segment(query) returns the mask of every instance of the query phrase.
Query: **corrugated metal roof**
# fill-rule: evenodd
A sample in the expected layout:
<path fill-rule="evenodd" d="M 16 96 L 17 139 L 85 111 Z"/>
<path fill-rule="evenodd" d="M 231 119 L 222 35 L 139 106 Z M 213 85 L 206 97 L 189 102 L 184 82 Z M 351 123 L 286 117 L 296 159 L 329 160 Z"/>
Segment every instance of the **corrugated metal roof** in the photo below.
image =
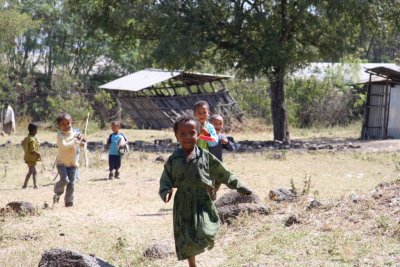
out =
<path fill-rule="evenodd" d="M 311 63 L 307 66 L 294 72 L 291 76 L 295 78 L 306 78 L 314 77 L 320 80 L 325 78 L 333 73 L 338 72 L 342 73 L 345 81 L 347 84 L 361 83 L 369 81 L 369 73 L 366 72 L 366 70 L 378 67 L 383 67 L 391 69 L 396 71 L 400 71 L 400 66 L 393 63 L 331 63 L 324 62 L 320 63 Z"/>
<path fill-rule="evenodd" d="M 99 86 L 99 88 L 103 89 L 118 90 L 135 91 L 139 91 L 150 87 L 157 84 L 175 77 L 182 76 L 182 80 L 186 78 L 183 76 L 202 78 L 211 81 L 231 78 L 233 76 L 217 75 L 202 73 L 196 73 L 177 71 L 167 71 L 152 69 L 146 69 L 141 71 L 136 72 Z"/>
<path fill-rule="evenodd" d="M 366 70 L 366 72 L 385 77 L 394 81 L 400 82 L 400 70 L 398 67 L 397 69 L 389 68 L 382 66 L 378 66 L 380 67 L 371 68 Z"/>
<path fill-rule="evenodd" d="M 387 81 L 388 79 L 386 78 L 374 75 L 372 75 L 371 78 L 371 82 L 374 83 L 382 83 Z M 361 84 L 368 83 L 370 82 L 370 79 L 368 78 L 361 80 L 357 83 Z M 390 82 L 391 82 L 390 78 L 389 81 Z"/>
<path fill-rule="evenodd" d="M 115 80 L 99 86 L 99 88 L 106 89 L 116 90 L 139 91 L 146 88 L 151 87 L 151 86 L 167 80 L 180 75 L 182 72 L 170 72 L 158 70 L 143 70 L 125 76 Z"/>

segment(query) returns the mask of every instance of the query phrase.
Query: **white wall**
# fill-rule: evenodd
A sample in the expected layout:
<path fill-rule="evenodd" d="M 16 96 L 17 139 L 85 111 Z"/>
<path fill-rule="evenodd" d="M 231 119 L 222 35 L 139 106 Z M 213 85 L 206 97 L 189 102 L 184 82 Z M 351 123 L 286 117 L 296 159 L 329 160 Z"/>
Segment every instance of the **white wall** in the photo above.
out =
<path fill-rule="evenodd" d="M 388 126 L 388 130 L 387 134 L 389 137 L 396 138 L 396 139 L 400 138 L 400 84 L 395 86 L 391 88 L 390 100 L 389 111 Z"/>

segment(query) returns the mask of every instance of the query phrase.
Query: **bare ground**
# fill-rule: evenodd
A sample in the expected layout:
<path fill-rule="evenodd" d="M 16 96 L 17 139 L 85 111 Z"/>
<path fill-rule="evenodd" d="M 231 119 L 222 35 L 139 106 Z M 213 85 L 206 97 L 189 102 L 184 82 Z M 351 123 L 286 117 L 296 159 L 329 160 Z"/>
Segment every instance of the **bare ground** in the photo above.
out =
<path fill-rule="evenodd" d="M 400 266 L 400 223 L 399 157 L 396 152 L 400 150 L 400 140 L 363 141 L 347 139 L 314 139 L 309 142 L 329 142 L 333 144 L 352 143 L 361 147 L 344 151 L 288 152 L 281 157 L 274 157 L 272 152 L 233 154 L 227 155 L 226 165 L 253 189 L 271 210 L 268 216 L 242 216 L 229 227 L 224 225 L 218 235 L 214 249 L 198 256 L 199 266 L 338 266 Z M 157 195 L 158 181 L 163 165 L 154 161 L 158 154 L 137 152 L 130 153 L 123 161 L 123 179 L 107 181 L 107 161 L 103 153 L 90 153 L 91 166 L 88 170 L 82 169 L 82 179 L 77 186 L 77 204 L 73 209 L 68 209 L 59 204 L 52 208 L 43 209 L 44 202 L 51 203 L 53 185 L 51 169 L 55 153 L 54 149 L 43 150 L 45 162 L 40 163 L 39 189 L 20 190 L 26 169 L 18 149 L 0 148 L 0 207 L 13 200 L 27 200 L 37 206 L 40 212 L 35 216 L 7 216 L 0 218 L 0 266 L 36 266 L 44 250 L 56 247 L 75 249 L 83 253 L 91 253 L 117 266 L 186 266 L 186 262 L 178 262 L 173 255 L 161 260 L 150 260 L 143 257 L 142 252 L 151 244 L 160 242 L 173 248 L 171 204 L 163 204 Z M 281 187 L 290 187 L 290 178 L 300 190 L 304 178 L 311 178 L 312 187 L 309 193 L 297 201 L 286 203 L 274 203 L 267 198 L 269 190 Z M 317 197 L 323 205 L 319 208 L 307 210 L 308 196 Z M 290 215 L 296 217 L 299 222 L 287 227 L 284 223 Z M 230 190 L 223 187 L 220 196 Z M 382 186 L 374 187 L 386 181 Z"/>

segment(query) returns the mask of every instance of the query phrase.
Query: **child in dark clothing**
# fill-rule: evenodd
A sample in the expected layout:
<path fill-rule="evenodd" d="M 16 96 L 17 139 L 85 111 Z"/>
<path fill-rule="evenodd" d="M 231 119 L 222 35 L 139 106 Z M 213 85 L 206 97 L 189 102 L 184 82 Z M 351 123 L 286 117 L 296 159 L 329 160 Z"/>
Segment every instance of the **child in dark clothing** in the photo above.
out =
<path fill-rule="evenodd" d="M 224 121 L 222 116 L 218 114 L 217 114 L 210 116 L 209 120 L 214 127 L 218 136 L 218 142 L 217 146 L 209 147 L 209 151 L 215 156 L 222 162 L 222 150 L 223 148 L 229 151 L 233 151 L 234 147 L 232 142 L 230 142 L 226 135 L 223 132 L 224 125 Z"/>
<path fill-rule="evenodd" d="M 218 136 L 218 144 L 209 148 L 210 153 L 211 153 L 218 158 L 221 162 L 223 161 L 222 154 L 222 150 L 223 148 L 228 150 L 229 151 L 233 151 L 233 144 L 231 143 L 223 132 L 224 121 L 222 116 L 218 114 L 217 114 L 210 116 L 209 120 L 214 127 Z M 215 188 L 212 194 L 213 201 L 214 200 L 216 199 L 216 194 L 219 189 L 221 185 L 221 183 L 220 183 L 214 179 L 215 184 L 214 185 Z"/>
<path fill-rule="evenodd" d="M 28 129 L 29 133 L 27 137 L 21 143 L 24 150 L 24 159 L 28 166 L 29 170 L 27 175 L 26 175 L 24 183 L 22 187 L 23 189 L 27 188 L 27 185 L 31 175 L 33 179 L 34 189 L 37 189 L 36 176 L 37 172 L 36 171 L 36 165 L 37 161 L 41 160 L 41 156 L 39 152 L 39 143 L 35 136 L 37 134 L 38 126 L 35 124 L 31 123 L 28 125 Z"/>
<path fill-rule="evenodd" d="M 110 180 L 114 178 L 118 179 L 120 178 L 119 173 L 120 175 L 119 170 L 121 166 L 121 149 L 122 149 L 126 146 L 127 140 L 126 136 L 122 133 L 119 132 L 120 125 L 120 121 L 113 121 L 111 124 L 111 128 L 113 132 L 109 137 L 107 141 L 106 148 L 107 149 L 109 149 L 109 178 Z M 113 175 L 113 170 L 115 170 L 115 175 Z"/>

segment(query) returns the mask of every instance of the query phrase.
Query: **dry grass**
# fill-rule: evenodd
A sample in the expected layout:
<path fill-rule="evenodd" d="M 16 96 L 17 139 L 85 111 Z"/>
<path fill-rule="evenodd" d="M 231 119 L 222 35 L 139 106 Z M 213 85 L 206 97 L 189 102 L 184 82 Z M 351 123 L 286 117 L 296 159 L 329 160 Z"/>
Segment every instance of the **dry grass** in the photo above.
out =
<path fill-rule="evenodd" d="M 333 140 L 358 139 L 360 136 L 361 126 L 361 122 L 356 122 L 346 127 L 319 127 L 307 129 L 294 128 L 290 127 L 290 136 L 292 140 L 300 139 L 303 140 L 322 140 L 326 139 Z M 263 140 L 261 141 L 273 140 L 273 131 L 271 125 L 267 125 L 258 119 L 248 119 L 245 124 L 234 125 L 228 134 L 233 136 L 237 141 L 250 140 Z M 141 130 L 123 129 L 122 132 L 125 133 L 130 141 L 139 140 L 152 142 L 155 139 L 161 139 L 170 138 L 175 139 L 172 129 L 160 130 Z M 109 134 L 111 133 L 110 130 L 100 130 L 96 128 L 96 126 L 89 123 L 88 132 L 88 139 L 92 141 L 101 141 L 105 142 Z M 0 138 L 0 144 L 9 140 L 14 143 L 18 143 L 28 133 L 23 129 L 27 128 L 26 123 L 19 127 L 16 135 Z M 55 131 L 43 130 L 39 128 L 37 138 L 41 141 L 55 142 Z M 84 130 L 84 122 L 79 122 L 73 126 Z"/>
<path fill-rule="evenodd" d="M 304 129 L 298 128 L 290 127 L 290 138 L 293 140 L 299 139 L 304 140 L 322 140 L 326 139 L 333 140 L 356 139 L 360 138 L 361 132 L 361 121 L 357 121 L 345 127 L 316 127 Z M 273 140 L 273 128 L 269 125 L 265 125 L 261 120 L 255 119 L 246 120 L 246 124 L 242 125 L 234 125 L 231 130 L 230 134 L 234 136 L 235 140 L 263 140 L 261 141 L 269 140 Z"/>
<path fill-rule="evenodd" d="M 289 151 L 279 160 L 274 160 L 273 152 L 227 154 L 225 158 L 226 165 L 255 191 L 272 211 L 270 215 L 262 217 L 242 216 L 231 227 L 223 226 L 218 235 L 215 248 L 198 256 L 199 266 L 242 266 L 250 262 L 266 264 L 270 266 L 337 266 L 400 265 L 399 228 L 399 207 L 382 207 L 372 200 L 355 203 L 348 201 L 350 194 L 366 194 L 382 181 L 392 181 L 400 178 L 399 167 L 400 157 L 394 152 L 330 152 L 326 151 L 308 152 Z M 164 204 L 158 197 L 158 181 L 164 165 L 153 161 L 160 154 L 139 152 L 132 152 L 123 159 L 122 179 L 107 181 L 107 156 L 100 152 L 90 153 L 91 166 L 86 170 L 81 168 L 81 180 L 76 186 L 76 207 L 66 208 L 60 203 L 52 209 L 42 209 L 44 202 L 52 205 L 53 185 L 51 169 L 56 153 L 55 149 L 42 150 L 44 161 L 38 164 L 40 188 L 36 191 L 31 187 L 25 190 L 20 189 L 27 169 L 22 160 L 23 155 L 20 147 L 13 146 L 9 148 L 0 148 L 0 206 L 4 207 L 9 201 L 22 200 L 31 202 L 39 208 L 39 214 L 35 216 L 12 216 L 0 217 L 0 266 L 37 266 L 43 251 L 52 248 L 63 248 L 74 249 L 87 254 L 92 253 L 116 266 L 186 266 L 186 262 L 178 262 L 174 255 L 164 260 L 150 261 L 141 256 L 144 250 L 151 243 L 164 243 L 173 246 L 171 204 Z M 288 204 L 275 204 L 268 200 L 269 190 L 281 187 L 289 188 L 291 178 L 298 189 L 302 189 L 305 179 L 311 179 L 310 196 L 315 196 L 324 204 L 324 209 L 306 211 L 306 200 Z M 129 140 L 152 140 L 158 138 L 173 138 L 173 133 L 166 131 L 141 131 L 127 130 Z M 301 223 L 288 227 L 284 227 L 284 220 L 291 214 L 298 216 Z M 246 133 L 234 133 L 238 140 L 255 140 L 262 132 L 254 132 L 245 139 Z M 37 135 L 40 140 L 54 142 L 55 132 L 41 132 Z M 109 131 L 90 133 L 89 140 L 105 140 Z M 23 138 L 22 134 L 10 138 L 15 144 Z M 224 186 L 219 196 L 229 191 Z M 5 143 L 9 138 L 0 139 L 0 144 Z M 307 138 L 313 138 L 311 134 L 306 134 Z M 338 131 L 335 138 L 341 138 Z"/>

